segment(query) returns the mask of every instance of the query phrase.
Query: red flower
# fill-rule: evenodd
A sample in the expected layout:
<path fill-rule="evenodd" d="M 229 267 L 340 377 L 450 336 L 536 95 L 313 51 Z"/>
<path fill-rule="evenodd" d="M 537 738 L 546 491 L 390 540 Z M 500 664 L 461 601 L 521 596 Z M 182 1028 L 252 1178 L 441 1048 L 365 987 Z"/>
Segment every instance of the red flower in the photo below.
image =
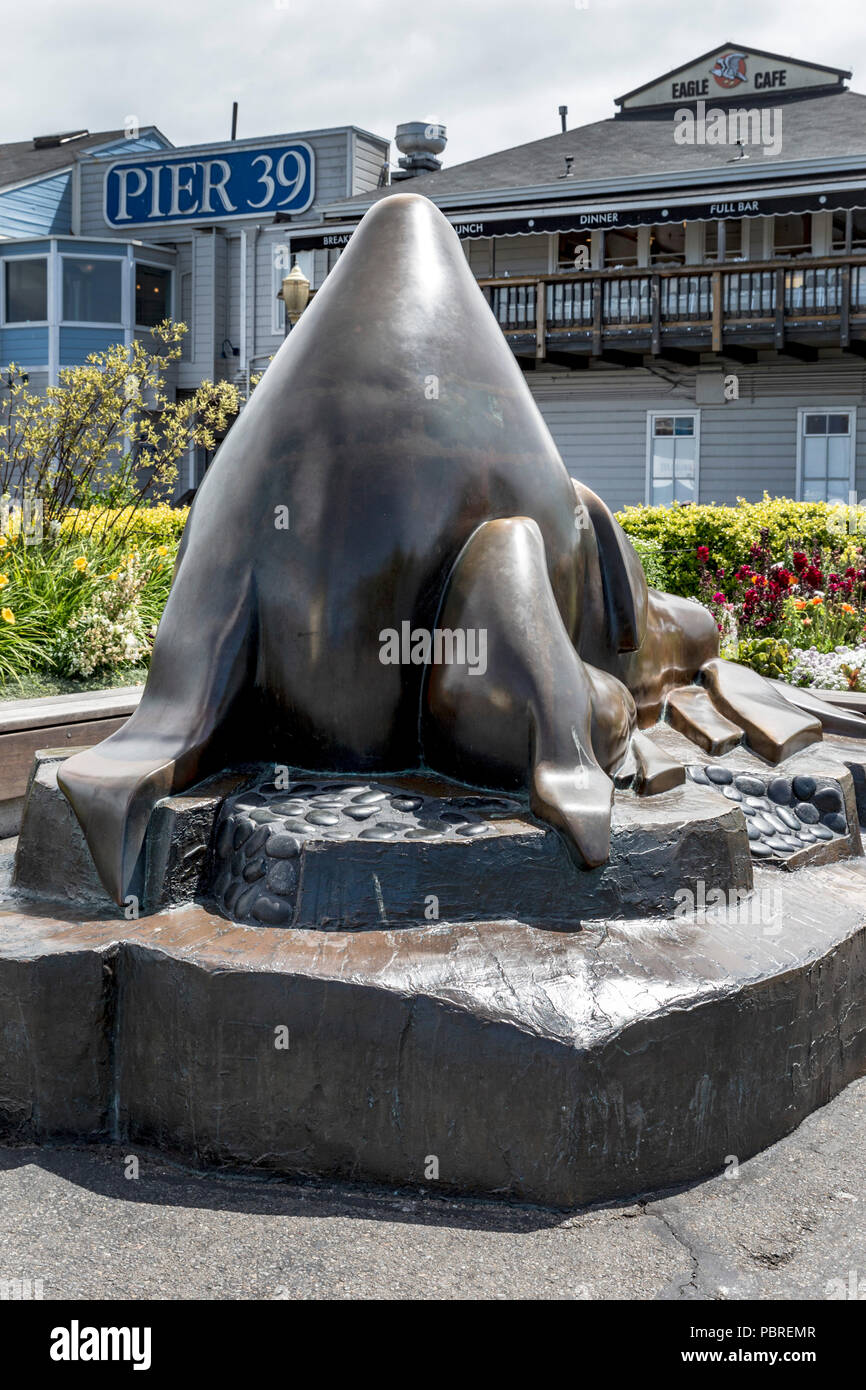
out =
<path fill-rule="evenodd" d="M 726 601 L 725 595 L 722 592 L 718 591 L 713 594 L 713 602 L 718 603 L 725 603 Z"/>
<path fill-rule="evenodd" d="M 801 572 L 809 566 L 809 560 L 805 553 L 799 551 L 793 553 L 793 562 L 795 569 L 799 572 Z"/>
<path fill-rule="evenodd" d="M 709 558 L 709 550 L 707 546 L 702 545 L 697 547 L 697 551 L 696 552 L 698 560 L 702 563 L 706 563 Z"/>

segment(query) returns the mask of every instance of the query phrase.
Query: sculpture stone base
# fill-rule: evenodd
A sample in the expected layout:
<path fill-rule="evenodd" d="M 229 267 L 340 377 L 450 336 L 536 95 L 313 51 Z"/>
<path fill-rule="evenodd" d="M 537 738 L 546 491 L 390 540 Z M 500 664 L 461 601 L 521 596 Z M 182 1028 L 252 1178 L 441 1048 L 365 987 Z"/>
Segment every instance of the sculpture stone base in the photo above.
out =
<path fill-rule="evenodd" d="M 736 909 L 656 920 L 610 921 L 563 934 L 515 923 L 431 924 L 421 928 L 340 934 L 234 925 L 194 904 L 129 923 L 6 908 L 0 911 L 0 1135 L 24 1142 L 98 1137 L 164 1147 L 193 1162 L 408 1184 L 564 1206 L 631 1194 L 722 1172 L 731 1154 L 743 1160 L 783 1135 L 866 1068 L 866 873 L 862 859 L 794 873 L 756 869 L 756 894 Z"/>
<path fill-rule="evenodd" d="M 257 768 L 240 768 L 158 804 L 151 819 L 142 874 L 144 916 L 127 921 L 105 895 L 55 773 L 69 749 L 37 755 L 17 859 L 17 886 L 0 894 L 0 1137 L 32 1141 L 102 1137 L 167 1148 L 192 1162 L 409 1184 L 565 1206 L 624 1196 L 707 1176 L 777 1140 L 866 1069 L 866 872 L 858 826 L 866 808 L 863 745 L 833 737 L 790 758 L 771 775 L 814 779 L 813 803 L 841 829 L 777 862 L 751 863 L 744 810 L 722 790 L 751 773 L 768 780 L 767 766 L 739 745 L 715 761 L 733 781 L 688 782 L 652 798 L 617 792 L 611 862 L 592 873 L 575 869 L 557 833 L 533 820 L 520 797 L 486 797 L 438 779 L 383 779 L 293 783 L 280 810 Z M 269 885 L 248 846 L 257 833 L 262 844 L 296 836 L 299 854 L 270 861 L 297 865 L 292 924 L 229 921 L 228 880 Z M 695 764 L 694 747 L 668 726 L 647 734 L 662 749 Z M 346 807 L 383 806 L 389 809 L 347 825 Z M 479 820 L 485 832 L 458 833 Z"/>

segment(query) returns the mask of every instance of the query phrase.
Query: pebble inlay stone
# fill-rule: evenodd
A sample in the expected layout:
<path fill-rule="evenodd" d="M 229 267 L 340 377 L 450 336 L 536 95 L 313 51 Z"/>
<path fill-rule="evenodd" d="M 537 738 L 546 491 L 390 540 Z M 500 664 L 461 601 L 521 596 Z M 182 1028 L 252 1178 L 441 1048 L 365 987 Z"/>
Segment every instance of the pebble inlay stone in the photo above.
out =
<path fill-rule="evenodd" d="M 293 914 L 293 903 L 287 899 L 275 897 L 263 892 L 256 901 L 253 910 L 253 915 L 260 921 L 268 925 L 278 925 L 286 923 Z"/>
<path fill-rule="evenodd" d="M 836 783 L 801 774 L 791 778 L 779 774 L 765 779 L 749 771 L 738 771 L 719 764 L 692 764 L 687 769 L 688 777 L 694 782 L 708 785 L 734 803 L 738 803 L 747 819 L 747 832 L 750 852 L 755 858 L 782 861 L 803 850 L 848 834 L 842 791 Z"/>
<path fill-rule="evenodd" d="M 368 826 L 359 833 L 359 839 L 383 841 L 394 841 L 397 837 L 396 831 L 384 829 L 379 826 Z"/>
<path fill-rule="evenodd" d="M 423 807 L 423 798 L 419 797 L 403 797 L 399 796 L 391 798 L 391 804 L 394 809 L 400 811 L 414 811 Z"/>
<path fill-rule="evenodd" d="M 387 799 L 387 793 L 377 790 L 369 790 L 351 798 L 353 803 L 359 805 L 371 805 L 383 801 Z"/>
<path fill-rule="evenodd" d="M 750 774 L 738 774 L 735 778 L 735 785 L 742 793 L 762 798 L 765 794 L 765 785 L 760 779 Z"/>
<path fill-rule="evenodd" d="M 272 860 L 267 876 L 267 888 L 281 895 L 289 894 L 293 896 L 297 886 L 299 869 L 295 861 L 290 859 Z"/>
<path fill-rule="evenodd" d="M 260 884 L 256 883 L 244 890 L 238 898 L 235 906 L 235 910 L 238 916 L 244 916 L 251 909 L 261 890 L 260 889 Z"/>
<path fill-rule="evenodd" d="M 837 785 L 820 787 L 815 793 L 813 799 L 814 803 L 821 812 L 841 812 L 843 805 L 843 800 L 841 792 Z"/>
<path fill-rule="evenodd" d="M 253 860 L 246 864 L 243 870 L 243 877 L 247 882 L 252 883 L 265 876 L 266 869 L 264 857 Z"/>
<path fill-rule="evenodd" d="M 466 837 L 474 837 L 488 833 L 488 826 L 481 822 L 473 822 L 457 828 L 457 834 Z"/>
<path fill-rule="evenodd" d="M 295 835 L 279 833 L 271 836 L 266 846 L 266 852 L 270 858 L 286 859 L 298 857 L 300 851 L 300 844 L 298 839 Z"/>
<path fill-rule="evenodd" d="M 216 846 L 217 854 L 222 858 L 226 858 L 231 854 L 233 847 L 233 842 L 234 826 L 230 820 L 226 820 L 221 826 L 217 837 Z"/>
<path fill-rule="evenodd" d="M 340 822 L 340 816 L 335 812 L 328 810 L 315 810 L 307 813 L 305 818 L 308 823 L 319 826 L 337 826 Z"/>
<path fill-rule="evenodd" d="M 235 827 L 233 840 L 233 844 L 236 849 L 241 847 L 244 843 L 252 834 L 255 827 L 253 822 L 246 817 L 242 817 L 235 822 Z"/>
<path fill-rule="evenodd" d="M 372 805 L 368 806 L 350 806 L 346 808 L 346 815 L 356 822 L 362 822 L 369 819 L 377 814 L 379 809 L 379 805 Z"/>
<path fill-rule="evenodd" d="M 772 802 L 786 807 L 791 803 L 792 787 L 790 779 L 780 776 L 770 779 L 767 789 L 767 794 Z"/>
<path fill-rule="evenodd" d="M 243 852 L 248 857 L 255 855 L 266 842 L 271 833 L 270 825 L 264 824 L 259 826 L 250 838 L 243 846 Z"/>
<path fill-rule="evenodd" d="M 440 813 L 440 819 L 443 821 L 456 824 L 465 824 L 469 822 L 469 817 L 463 813 L 447 810 Z"/>
<path fill-rule="evenodd" d="M 825 841 L 832 840 L 834 832 L 825 825 L 820 823 L 810 827 L 813 834 L 818 838 Z"/>

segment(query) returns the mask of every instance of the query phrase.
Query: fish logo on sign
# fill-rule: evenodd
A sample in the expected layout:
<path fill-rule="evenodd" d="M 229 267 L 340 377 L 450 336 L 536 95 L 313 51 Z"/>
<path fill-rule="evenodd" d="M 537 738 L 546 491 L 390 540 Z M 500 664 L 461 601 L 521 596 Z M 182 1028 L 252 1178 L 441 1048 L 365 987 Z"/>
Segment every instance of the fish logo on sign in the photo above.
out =
<path fill-rule="evenodd" d="M 730 52 L 720 56 L 711 70 L 711 74 L 719 85 L 724 88 L 734 88 L 747 79 L 746 55 L 739 52 Z"/>

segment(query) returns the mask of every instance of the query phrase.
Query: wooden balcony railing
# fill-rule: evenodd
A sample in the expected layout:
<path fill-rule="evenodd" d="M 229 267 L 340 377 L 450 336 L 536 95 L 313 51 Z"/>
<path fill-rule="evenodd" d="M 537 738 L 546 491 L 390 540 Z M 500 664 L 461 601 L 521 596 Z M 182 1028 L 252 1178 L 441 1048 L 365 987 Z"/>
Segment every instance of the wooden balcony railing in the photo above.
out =
<path fill-rule="evenodd" d="M 597 271 L 543 276 L 491 278 L 479 280 L 496 318 L 518 354 L 542 358 L 564 351 L 597 355 L 613 350 L 660 355 L 669 349 L 722 352 L 728 347 L 818 350 L 819 345 L 857 349 L 862 341 L 866 353 L 866 254 L 819 258 L 707 264 L 701 266 Z"/>

